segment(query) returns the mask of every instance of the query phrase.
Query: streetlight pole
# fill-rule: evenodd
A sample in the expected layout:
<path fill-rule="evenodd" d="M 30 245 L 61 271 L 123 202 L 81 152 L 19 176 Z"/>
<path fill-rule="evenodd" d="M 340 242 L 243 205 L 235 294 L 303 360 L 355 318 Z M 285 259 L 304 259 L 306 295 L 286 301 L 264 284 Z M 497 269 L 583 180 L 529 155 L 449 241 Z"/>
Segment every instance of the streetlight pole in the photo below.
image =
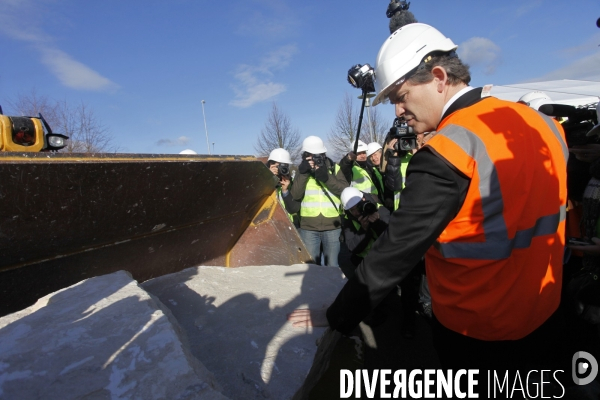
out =
<path fill-rule="evenodd" d="M 204 108 L 205 100 L 202 100 L 201 102 L 202 106 L 203 116 L 206 135 L 207 146 L 209 155 L 211 154 L 209 141 L 207 128 L 206 121 L 205 113 Z"/>
<path fill-rule="evenodd" d="M 215 151 L 214 150 L 215 142 L 212 142 L 213 150 L 213 155 Z"/>

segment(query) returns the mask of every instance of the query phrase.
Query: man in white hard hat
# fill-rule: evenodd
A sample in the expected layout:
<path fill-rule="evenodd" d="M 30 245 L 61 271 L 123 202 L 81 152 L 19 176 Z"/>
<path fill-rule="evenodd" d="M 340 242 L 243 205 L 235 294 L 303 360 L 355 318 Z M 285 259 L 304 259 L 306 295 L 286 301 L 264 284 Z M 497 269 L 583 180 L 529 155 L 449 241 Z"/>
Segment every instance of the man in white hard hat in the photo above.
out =
<path fill-rule="evenodd" d="M 300 203 L 293 200 L 293 199 L 289 191 L 290 186 L 292 182 L 291 171 L 292 162 L 291 157 L 288 151 L 282 148 L 278 148 L 271 151 L 268 157 L 267 166 L 274 176 L 276 183 L 277 196 L 281 205 L 286 211 L 291 222 L 299 229 L 299 220 L 298 213 L 300 209 Z"/>
<path fill-rule="evenodd" d="M 325 265 L 338 267 L 338 256 L 340 249 L 341 219 L 340 202 L 339 196 L 347 184 L 343 179 L 338 179 L 339 168 L 326 155 L 327 150 L 321 138 L 314 136 L 310 136 L 303 140 L 302 149 L 302 161 L 298 168 L 298 173 L 290 190 L 293 200 L 300 202 L 300 235 L 310 255 L 317 264 L 321 264 L 321 248 L 322 246 Z"/>
<path fill-rule="evenodd" d="M 361 191 L 354 187 L 347 187 L 342 192 L 340 197 L 345 214 L 343 222 L 343 226 L 344 244 L 341 246 L 346 246 L 351 254 L 351 266 L 340 266 L 345 275 L 349 278 L 354 274 L 354 269 L 359 265 L 363 258 L 369 251 L 373 243 L 383 232 L 387 227 L 390 215 L 389 211 L 384 207 L 380 207 L 375 198 L 370 194 Z"/>
<path fill-rule="evenodd" d="M 566 197 L 566 164 L 568 153 L 562 128 L 556 121 L 520 104 L 482 96 L 482 88 L 470 88 L 470 72 L 455 53 L 457 46 L 433 27 L 418 22 L 398 29 L 385 41 L 377 57 L 375 76 L 377 93 L 373 105 L 389 100 L 395 107 L 396 115 L 404 118 L 416 133 L 437 132 L 412 158 L 408 167 L 406 186 L 401 195 L 399 208 L 392 215 L 388 229 L 376 242 L 326 313 L 318 310 L 297 310 L 289 316 L 295 326 L 320 325 L 348 333 L 411 271 L 425 253 L 427 273 L 433 308 L 433 340 L 443 369 L 508 370 L 512 380 L 516 370 L 555 369 L 554 358 L 560 345 L 561 318 L 557 310 L 560 303 Z"/>
<path fill-rule="evenodd" d="M 358 140 L 358 144 L 356 152 L 356 156 L 345 156 L 339 161 L 340 168 L 349 185 L 365 193 L 373 194 L 377 202 L 382 204 L 383 194 L 383 183 L 380 175 L 379 178 L 373 173 L 373 169 L 369 168 L 367 159 L 368 145 L 361 140 Z M 353 142 L 350 146 L 354 146 Z"/>

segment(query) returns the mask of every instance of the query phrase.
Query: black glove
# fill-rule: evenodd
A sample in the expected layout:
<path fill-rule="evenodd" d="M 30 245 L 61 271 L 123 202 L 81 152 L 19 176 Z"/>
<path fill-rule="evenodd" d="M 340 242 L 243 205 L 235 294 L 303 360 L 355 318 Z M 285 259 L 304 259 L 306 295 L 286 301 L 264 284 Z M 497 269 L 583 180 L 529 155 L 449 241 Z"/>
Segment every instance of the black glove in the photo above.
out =
<path fill-rule="evenodd" d="M 325 183 L 329 179 L 329 175 L 328 171 L 326 167 L 319 167 L 319 168 L 315 170 L 315 179 L 319 180 L 321 182 Z"/>
<path fill-rule="evenodd" d="M 356 155 L 354 153 L 350 152 L 340 160 L 340 169 L 342 172 L 348 184 L 352 183 L 352 167 L 356 159 Z"/>
<path fill-rule="evenodd" d="M 298 172 L 301 174 L 306 174 L 310 172 L 311 171 L 311 167 L 308 161 L 309 160 L 304 159 L 300 164 L 298 167 Z"/>

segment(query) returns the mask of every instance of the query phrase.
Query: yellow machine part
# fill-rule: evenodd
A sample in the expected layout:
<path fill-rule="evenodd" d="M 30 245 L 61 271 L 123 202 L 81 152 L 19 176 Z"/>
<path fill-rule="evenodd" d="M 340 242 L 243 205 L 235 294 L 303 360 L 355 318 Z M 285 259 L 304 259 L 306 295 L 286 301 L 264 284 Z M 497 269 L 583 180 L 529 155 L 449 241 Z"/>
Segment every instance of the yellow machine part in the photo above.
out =
<path fill-rule="evenodd" d="M 34 125 L 35 133 L 35 142 L 31 145 L 25 146 L 14 142 L 13 137 L 13 124 L 11 121 L 10 117 L 4 115 L 0 115 L 0 151 L 21 152 L 40 152 L 44 147 L 44 130 L 40 119 L 36 118 L 29 118 Z"/>

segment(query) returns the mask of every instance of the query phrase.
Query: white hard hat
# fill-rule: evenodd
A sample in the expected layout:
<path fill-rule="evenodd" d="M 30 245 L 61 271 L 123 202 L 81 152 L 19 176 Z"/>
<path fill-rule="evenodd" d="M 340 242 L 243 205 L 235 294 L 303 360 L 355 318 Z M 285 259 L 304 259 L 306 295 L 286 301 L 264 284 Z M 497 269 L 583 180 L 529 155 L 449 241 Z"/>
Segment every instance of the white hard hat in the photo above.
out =
<path fill-rule="evenodd" d="M 282 148 L 279 148 L 272 150 L 269 155 L 268 160 L 286 164 L 292 164 L 291 158 L 289 152 L 286 150 Z"/>
<path fill-rule="evenodd" d="M 307 152 L 313 154 L 319 154 L 326 153 L 326 149 L 323 142 L 319 137 L 315 136 L 310 136 L 305 138 L 303 142 L 301 152 Z"/>
<path fill-rule="evenodd" d="M 361 140 L 358 140 L 357 153 L 364 152 L 366 152 L 368 149 L 368 145 Z M 354 141 L 351 145 L 351 149 L 354 149 Z"/>
<path fill-rule="evenodd" d="M 598 102 L 596 107 L 597 119 L 599 123 L 594 126 L 585 136 L 600 135 L 600 102 Z"/>
<path fill-rule="evenodd" d="M 373 106 L 386 101 L 389 93 L 396 85 L 401 84 L 406 75 L 418 66 L 427 55 L 436 51 L 449 52 L 458 48 L 451 39 L 447 38 L 436 29 L 426 24 L 418 23 L 412 23 L 404 26 L 394 32 L 383 44 L 377 56 L 375 72 L 375 86 L 377 95 L 372 103 Z"/>
<path fill-rule="evenodd" d="M 536 110 L 538 110 L 541 105 L 548 104 L 552 102 L 552 100 L 547 94 L 542 91 L 533 91 L 527 93 L 521 97 L 517 102 L 522 103 Z"/>
<path fill-rule="evenodd" d="M 372 142 L 368 144 L 367 149 L 367 156 L 370 156 L 379 150 L 383 148 L 382 147 L 379 143 L 375 142 Z"/>
<path fill-rule="evenodd" d="M 184 149 L 186 150 L 182 150 L 179 154 L 194 155 L 198 154 L 194 151 L 190 149 Z"/>
<path fill-rule="evenodd" d="M 364 196 L 362 192 L 354 187 L 346 187 L 342 192 L 340 196 L 341 201 L 345 210 L 348 210 L 360 202 Z"/>

